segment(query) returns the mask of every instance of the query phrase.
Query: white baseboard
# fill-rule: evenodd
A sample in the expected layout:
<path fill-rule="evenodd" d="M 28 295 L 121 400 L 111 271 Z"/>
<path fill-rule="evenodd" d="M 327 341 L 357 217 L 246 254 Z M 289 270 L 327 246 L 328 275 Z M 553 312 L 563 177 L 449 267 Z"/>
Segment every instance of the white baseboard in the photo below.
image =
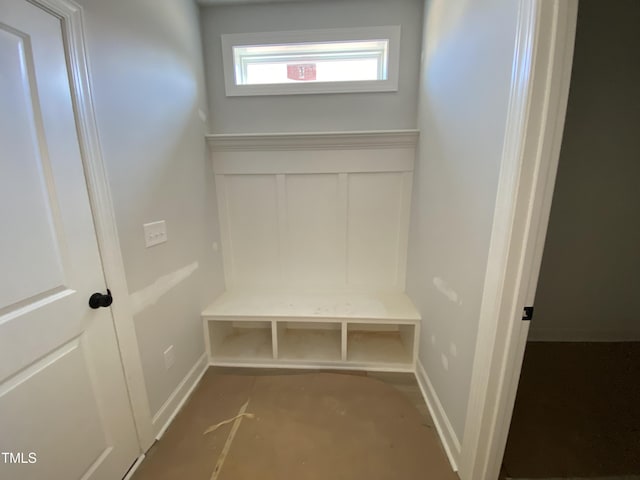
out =
<path fill-rule="evenodd" d="M 166 401 L 154 416 L 152 422 L 156 440 L 160 439 L 184 404 L 200 381 L 208 367 L 208 360 L 205 352 L 198 360 Z"/>
<path fill-rule="evenodd" d="M 461 444 L 432 385 L 424 368 L 419 360 L 417 361 L 415 374 L 417 381 L 434 423 L 452 468 L 457 472 L 461 449 Z"/>

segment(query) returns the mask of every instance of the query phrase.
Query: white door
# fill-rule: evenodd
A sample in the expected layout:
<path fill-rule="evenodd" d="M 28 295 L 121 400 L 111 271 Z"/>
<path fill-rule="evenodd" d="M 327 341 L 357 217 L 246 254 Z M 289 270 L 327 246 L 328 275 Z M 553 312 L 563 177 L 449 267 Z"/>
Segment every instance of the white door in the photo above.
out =
<path fill-rule="evenodd" d="M 106 289 L 90 208 L 76 129 L 60 19 L 25 0 L 0 0 L 0 480 L 29 480 L 120 479 L 139 454 L 139 450 L 110 308 L 91 309 L 88 304 L 89 295 Z"/>

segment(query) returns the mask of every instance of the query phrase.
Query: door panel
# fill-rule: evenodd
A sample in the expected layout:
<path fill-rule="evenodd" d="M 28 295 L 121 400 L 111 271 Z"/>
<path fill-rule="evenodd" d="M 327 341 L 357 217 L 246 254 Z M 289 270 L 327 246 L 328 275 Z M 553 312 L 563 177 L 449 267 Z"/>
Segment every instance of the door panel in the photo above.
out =
<path fill-rule="evenodd" d="M 24 0 L 0 0 L 0 192 L 0 415 L 0 452 L 22 453 L 21 460 L 35 452 L 36 463 L 17 463 L 0 456 L 0 478 L 21 479 L 119 479 L 138 455 L 139 451 L 110 309 L 91 310 L 87 302 L 91 293 L 106 289 L 90 208 L 76 128 L 60 19 Z"/>
<path fill-rule="evenodd" d="M 0 290 L 0 310 L 20 302 L 44 294 L 65 284 L 53 213 L 50 207 L 50 193 L 47 183 L 48 159 L 43 159 L 41 154 L 46 152 L 40 115 L 36 115 L 33 105 L 39 105 L 35 89 L 30 87 L 33 58 L 28 47 L 28 38 L 4 25 L 0 25 L 0 56 L 3 60 L 3 90 L 15 94 L 7 98 L 4 106 L 11 116 L 5 115 L 1 117 L 0 133 L 3 147 L 8 152 L 3 162 L 3 170 L 11 168 L 13 174 L 0 176 L 0 188 L 12 202 L 7 207 L 17 204 L 21 205 L 19 212 L 11 209 L 12 214 L 3 216 L 3 229 L 13 233 L 5 241 L 9 250 L 20 254 L 2 256 L 0 267 L 2 271 L 14 273 L 15 279 L 5 279 Z"/>
<path fill-rule="evenodd" d="M 84 473 L 109 447 L 101 427 L 100 416 L 81 348 L 79 339 L 74 339 L 25 370 L 4 385 L 0 403 L 0 410 L 5 421 L 4 428 L 13 433 L 11 440 L 11 451 L 37 452 L 37 463 L 29 467 L 29 478 L 45 478 L 48 474 L 51 479 L 81 478 Z M 24 466 L 14 465 L 8 478 L 19 478 Z M 68 430 L 75 431 L 70 435 L 63 434 Z M 44 399 L 46 399 L 46 408 L 42 408 Z"/>

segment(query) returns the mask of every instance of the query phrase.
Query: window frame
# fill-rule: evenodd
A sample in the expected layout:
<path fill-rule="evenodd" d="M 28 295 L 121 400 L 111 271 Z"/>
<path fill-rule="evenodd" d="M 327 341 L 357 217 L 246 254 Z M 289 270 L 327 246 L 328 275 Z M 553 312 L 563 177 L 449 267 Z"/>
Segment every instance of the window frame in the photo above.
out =
<path fill-rule="evenodd" d="M 357 92 L 389 92 L 398 91 L 401 26 L 387 26 L 365 27 L 297 31 L 227 34 L 221 35 L 226 96 L 230 97 L 237 96 L 350 93 Z M 233 47 L 296 43 L 383 40 L 389 40 L 388 51 L 387 78 L 382 80 L 321 82 L 241 85 L 236 84 L 236 67 L 234 61 Z"/>

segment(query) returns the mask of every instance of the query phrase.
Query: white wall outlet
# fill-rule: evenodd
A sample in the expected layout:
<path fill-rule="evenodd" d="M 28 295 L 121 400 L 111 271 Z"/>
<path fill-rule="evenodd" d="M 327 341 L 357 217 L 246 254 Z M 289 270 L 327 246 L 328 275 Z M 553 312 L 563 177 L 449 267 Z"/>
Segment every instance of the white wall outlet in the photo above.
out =
<path fill-rule="evenodd" d="M 152 246 L 157 245 L 163 243 L 167 241 L 167 237 L 166 222 L 163 220 L 145 224 L 143 226 L 145 238 L 145 246 L 148 248 Z"/>
<path fill-rule="evenodd" d="M 175 358 L 174 347 L 175 346 L 171 345 L 164 351 L 164 354 L 165 366 L 167 370 L 171 368 L 174 364 L 175 362 Z"/>

